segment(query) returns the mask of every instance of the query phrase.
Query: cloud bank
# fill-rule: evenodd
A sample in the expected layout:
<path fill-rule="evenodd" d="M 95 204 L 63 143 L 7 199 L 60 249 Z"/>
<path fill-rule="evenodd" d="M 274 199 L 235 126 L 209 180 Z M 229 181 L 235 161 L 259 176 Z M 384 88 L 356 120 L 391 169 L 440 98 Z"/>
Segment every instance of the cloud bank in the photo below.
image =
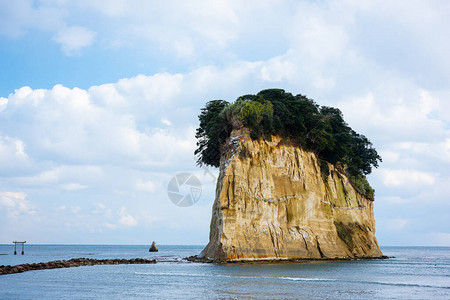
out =
<path fill-rule="evenodd" d="M 159 243 L 202 244 L 207 242 L 211 207 L 214 196 L 214 185 L 209 174 L 217 174 L 216 170 L 201 170 L 194 165 L 195 131 L 199 110 L 208 100 L 221 99 L 232 101 L 242 94 L 255 93 L 262 89 L 276 87 L 307 95 L 321 104 L 340 108 L 351 127 L 368 137 L 383 157 L 383 163 L 369 178 L 376 191 L 376 213 L 378 236 L 381 245 L 406 244 L 410 245 L 429 244 L 450 245 L 448 219 L 450 188 L 450 146 L 449 111 L 450 43 L 441 37 L 449 35 L 448 19 L 443 12 L 449 5 L 444 1 L 425 2 L 347 1 L 284 1 L 281 6 L 277 1 L 250 2 L 224 1 L 195 2 L 188 5 L 183 2 L 119 1 L 45 1 L 35 5 L 28 0 L 17 6 L 3 4 L 11 12 L 0 33 L 11 38 L 26 38 L 28 31 L 38 30 L 49 33 L 49 43 L 57 43 L 65 55 L 81 59 L 88 53 L 113 47 L 128 50 L 138 48 L 155 50 L 154 59 L 182 61 L 180 71 L 149 71 L 112 82 L 81 88 L 67 87 L 62 83 L 46 89 L 23 86 L 0 98 L 0 150 L 1 176 L 0 212 L 1 242 L 7 242 L 28 232 L 39 238 L 39 242 L 62 242 L 145 243 L 156 239 Z M 205 185 L 201 200 L 192 208 L 180 208 L 173 205 L 166 195 L 167 183 L 177 172 L 194 172 Z M 96 22 L 77 21 L 81 13 L 95 18 Z M 27 219 L 18 226 L 12 226 L 14 219 L 23 214 Z"/>

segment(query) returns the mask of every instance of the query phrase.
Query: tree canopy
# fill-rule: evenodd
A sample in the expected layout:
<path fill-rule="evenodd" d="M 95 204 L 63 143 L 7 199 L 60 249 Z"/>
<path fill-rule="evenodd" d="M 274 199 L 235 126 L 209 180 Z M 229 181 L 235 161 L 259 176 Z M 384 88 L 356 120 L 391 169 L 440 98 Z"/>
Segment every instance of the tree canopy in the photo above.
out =
<path fill-rule="evenodd" d="M 293 95 L 281 89 L 270 89 L 261 91 L 255 95 L 243 95 L 232 103 L 222 100 L 210 100 L 201 111 L 199 118 L 200 123 L 196 133 L 198 147 L 195 152 L 198 158 L 197 163 L 201 165 L 219 166 L 222 146 L 230 135 L 232 130 L 247 127 L 250 131 L 251 139 L 264 139 L 271 140 L 273 135 L 278 135 L 293 144 L 315 153 L 321 161 L 322 171 L 328 173 L 328 168 L 326 162 L 340 166 L 355 183 L 360 183 L 360 190 L 373 194 L 373 191 L 365 180 L 365 175 L 370 174 L 373 167 L 378 167 L 381 158 L 373 147 L 371 142 L 363 135 L 359 134 L 352 130 L 344 120 L 342 112 L 335 107 L 320 106 L 313 100 L 303 95 Z"/>

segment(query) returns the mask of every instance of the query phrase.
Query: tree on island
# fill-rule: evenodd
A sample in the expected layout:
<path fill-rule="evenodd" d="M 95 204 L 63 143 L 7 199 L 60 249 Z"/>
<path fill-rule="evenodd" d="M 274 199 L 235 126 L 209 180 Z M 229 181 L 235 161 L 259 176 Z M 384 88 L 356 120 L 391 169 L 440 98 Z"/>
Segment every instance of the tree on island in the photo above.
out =
<path fill-rule="evenodd" d="M 320 162 L 322 174 L 327 177 L 329 173 L 328 163 L 336 166 L 346 174 L 358 192 L 373 200 L 374 192 L 367 181 L 365 176 L 371 173 L 373 167 L 378 167 L 378 162 L 382 161 L 372 144 L 364 135 L 359 134 L 352 130 L 344 120 L 342 112 L 337 108 L 317 105 L 315 101 L 300 94 L 295 96 L 280 89 L 266 89 L 255 95 L 243 95 L 232 103 L 222 100 L 213 100 L 208 102 L 199 115 L 200 124 L 196 132 L 197 143 L 198 147 L 195 151 L 198 165 L 206 165 L 219 167 L 222 150 L 222 146 L 230 136 L 232 130 L 247 127 L 250 131 L 250 137 L 255 140 L 262 138 L 270 141 L 273 135 L 279 136 L 289 143 L 315 153 Z"/>

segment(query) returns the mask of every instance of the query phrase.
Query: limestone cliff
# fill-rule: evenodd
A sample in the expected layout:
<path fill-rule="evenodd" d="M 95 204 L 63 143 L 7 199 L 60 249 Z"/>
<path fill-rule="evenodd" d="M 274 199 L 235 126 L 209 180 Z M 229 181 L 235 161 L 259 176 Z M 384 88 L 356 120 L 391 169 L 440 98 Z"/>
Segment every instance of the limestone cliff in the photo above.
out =
<path fill-rule="evenodd" d="M 292 146 L 283 144 L 280 138 L 274 137 L 271 142 L 263 140 L 253 141 L 244 130 L 233 130 L 221 161 L 210 230 L 210 241 L 199 257 L 216 260 L 265 260 L 335 258 L 382 257 L 375 235 L 375 224 L 373 210 L 373 202 L 356 192 L 346 176 L 329 164 L 330 174 L 326 180 L 322 177 L 318 161 L 314 154 Z"/>

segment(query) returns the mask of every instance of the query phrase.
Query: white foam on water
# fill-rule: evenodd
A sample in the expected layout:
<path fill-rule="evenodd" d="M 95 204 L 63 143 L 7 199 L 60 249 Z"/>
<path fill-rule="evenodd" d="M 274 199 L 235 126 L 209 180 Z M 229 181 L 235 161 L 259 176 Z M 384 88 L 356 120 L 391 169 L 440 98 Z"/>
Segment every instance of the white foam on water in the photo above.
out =
<path fill-rule="evenodd" d="M 291 277 L 279 277 L 279 279 L 289 280 L 294 281 L 338 281 L 335 279 L 317 278 L 309 278 Z"/>
<path fill-rule="evenodd" d="M 270 277 L 264 276 L 250 276 L 232 275 L 228 275 L 214 274 L 215 277 L 219 277 L 239 279 L 255 279 L 278 280 L 285 280 L 303 282 L 333 282 L 340 281 L 348 283 L 372 284 L 379 285 L 399 286 L 410 287 L 429 288 L 433 288 L 450 289 L 450 286 L 436 285 L 431 285 L 411 283 L 399 283 L 376 281 L 366 281 L 344 280 L 335 279 L 327 278 L 315 278 L 297 277 L 275 276 Z M 135 272 L 134 274 L 138 275 L 155 276 L 168 276 L 197 277 L 208 277 L 212 274 L 202 274 L 180 273 L 151 272 Z"/>

